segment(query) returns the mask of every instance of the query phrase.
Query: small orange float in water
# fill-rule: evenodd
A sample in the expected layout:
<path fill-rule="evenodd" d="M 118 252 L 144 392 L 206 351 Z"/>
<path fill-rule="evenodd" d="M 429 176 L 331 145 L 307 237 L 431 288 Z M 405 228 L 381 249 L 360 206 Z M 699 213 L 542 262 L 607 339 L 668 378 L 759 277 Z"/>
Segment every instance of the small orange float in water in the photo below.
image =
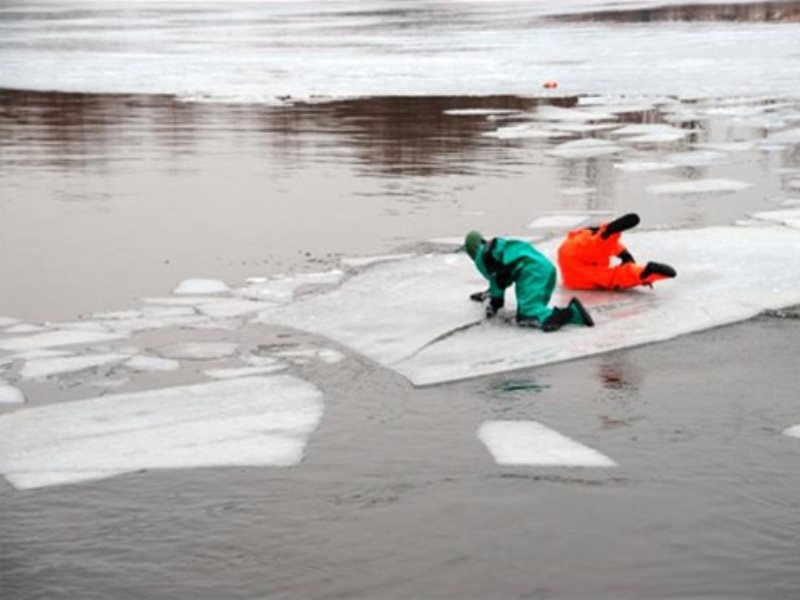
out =
<path fill-rule="evenodd" d="M 554 89 L 558 87 L 558 83 L 555 81 L 546 81 L 542 86 L 546 89 Z"/>

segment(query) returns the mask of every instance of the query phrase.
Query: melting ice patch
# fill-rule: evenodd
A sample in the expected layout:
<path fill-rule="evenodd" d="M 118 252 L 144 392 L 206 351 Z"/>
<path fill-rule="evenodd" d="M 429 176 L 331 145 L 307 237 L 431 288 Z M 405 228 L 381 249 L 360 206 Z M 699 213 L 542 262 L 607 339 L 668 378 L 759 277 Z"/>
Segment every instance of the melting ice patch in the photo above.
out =
<path fill-rule="evenodd" d="M 788 436 L 791 437 L 800 438 L 800 425 L 796 425 L 786 429 L 783 433 Z"/>
<path fill-rule="evenodd" d="M 257 321 L 294 327 L 330 338 L 406 376 L 416 385 L 432 384 L 556 362 L 662 340 L 749 318 L 766 309 L 780 308 L 800 303 L 800 269 L 785 269 L 787 257 L 800 256 L 800 232 L 786 227 L 771 226 L 756 228 L 724 227 L 676 231 L 630 232 L 625 236 L 626 246 L 641 260 L 655 260 L 673 265 L 679 273 L 677 279 L 658 283 L 653 290 L 643 288 L 624 292 L 588 292 L 557 289 L 551 303 L 564 306 L 572 295 L 580 296 L 597 323 L 592 329 L 570 326 L 551 334 L 519 328 L 500 319 L 485 321 L 481 305 L 468 299 L 470 293 L 485 289 L 486 283 L 465 254 L 432 255 L 373 266 L 349 279 L 338 288 L 285 305 L 272 307 L 259 315 Z M 553 260 L 560 240 L 552 240 L 537 247 Z M 508 290 L 504 315 L 512 316 L 515 308 L 513 291 Z"/>
<path fill-rule="evenodd" d="M 212 294 L 221 293 L 229 291 L 229 287 L 223 281 L 215 279 L 205 279 L 195 278 L 181 281 L 172 293 L 175 294 L 187 294 L 191 295 L 198 294 Z"/>
<path fill-rule="evenodd" d="M 16 387 L 8 384 L 0 379 L 0 404 L 16 404 L 25 402 L 25 397 L 22 391 Z"/>
<path fill-rule="evenodd" d="M 623 148 L 609 141 L 589 138 L 567 142 L 560 145 L 553 149 L 546 152 L 547 155 L 567 159 L 578 159 L 591 158 L 615 154 L 623 152 Z"/>
<path fill-rule="evenodd" d="M 141 372 L 165 372 L 178 370 L 180 367 L 180 362 L 174 359 L 146 356 L 135 356 L 125 362 L 124 366 L 134 371 Z"/>
<path fill-rule="evenodd" d="M 302 460 L 307 437 L 317 428 L 323 412 L 322 394 L 314 385 L 284 374 L 270 377 L 248 378 L 108 396 L 23 410 L 0 417 L 0 471 L 13 486 L 24 489 L 104 478 L 146 469 L 165 469 L 222 466 L 293 466 Z"/>
<path fill-rule="evenodd" d="M 120 362 L 128 358 L 127 354 L 91 354 L 89 355 L 34 359 L 26 362 L 20 372 L 20 376 L 25 379 L 35 379 L 73 372 L 77 372 L 111 363 Z"/>
<path fill-rule="evenodd" d="M 754 219 L 771 222 L 775 222 L 786 226 L 800 229 L 800 209 L 786 209 L 788 210 L 768 211 L 755 213 L 751 215 Z"/>
<path fill-rule="evenodd" d="M 9 338 L 0 340 L 0 350 L 15 351 L 23 351 L 72 345 L 89 344 L 119 339 L 127 337 L 121 334 L 91 331 L 63 331 L 51 331 L 32 335 Z"/>
<path fill-rule="evenodd" d="M 617 467 L 614 461 L 597 451 L 581 444 L 535 421 L 487 421 L 481 425 L 477 433 L 478 437 L 487 447 L 497 463 L 503 465 L 560 466 L 571 467 Z"/>
<path fill-rule="evenodd" d="M 744 182 L 735 180 L 718 178 L 711 178 L 698 180 L 659 184 L 654 184 L 647 187 L 647 191 L 654 194 L 661 195 L 701 194 L 718 193 L 729 193 L 739 191 L 751 187 L 751 184 Z"/>

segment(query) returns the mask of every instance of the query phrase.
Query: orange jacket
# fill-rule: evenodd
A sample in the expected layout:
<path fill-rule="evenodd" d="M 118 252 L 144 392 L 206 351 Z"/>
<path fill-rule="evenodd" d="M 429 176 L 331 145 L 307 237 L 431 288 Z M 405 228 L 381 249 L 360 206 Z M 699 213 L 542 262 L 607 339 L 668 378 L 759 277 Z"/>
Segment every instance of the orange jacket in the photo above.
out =
<path fill-rule="evenodd" d="M 621 243 L 621 233 L 612 234 L 605 240 L 601 235 L 608 224 L 604 224 L 597 228 L 585 228 L 569 232 L 558 250 L 558 265 L 561 273 L 563 285 L 568 288 L 577 289 L 626 289 L 645 283 L 639 278 L 644 267 L 631 262 L 612 266 L 610 260 L 626 250 L 625 246 Z"/>

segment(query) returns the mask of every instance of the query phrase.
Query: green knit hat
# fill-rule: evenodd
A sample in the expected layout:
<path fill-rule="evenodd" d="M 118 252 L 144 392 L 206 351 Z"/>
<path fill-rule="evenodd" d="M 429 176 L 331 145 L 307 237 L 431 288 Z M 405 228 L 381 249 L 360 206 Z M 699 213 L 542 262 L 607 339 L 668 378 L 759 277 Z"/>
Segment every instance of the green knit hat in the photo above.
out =
<path fill-rule="evenodd" d="M 474 259 L 481 245 L 485 243 L 485 239 L 480 232 L 473 230 L 465 236 L 465 249 L 469 256 Z"/>

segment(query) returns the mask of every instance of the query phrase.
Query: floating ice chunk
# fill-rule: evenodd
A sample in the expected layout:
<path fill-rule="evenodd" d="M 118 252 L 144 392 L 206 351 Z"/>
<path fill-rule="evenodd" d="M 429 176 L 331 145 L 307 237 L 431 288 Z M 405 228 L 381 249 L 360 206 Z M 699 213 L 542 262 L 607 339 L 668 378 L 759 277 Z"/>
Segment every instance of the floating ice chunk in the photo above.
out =
<path fill-rule="evenodd" d="M 571 133 L 564 131 L 560 131 L 551 127 L 543 127 L 539 124 L 526 123 L 524 124 L 512 125 L 498 128 L 497 130 L 483 133 L 484 137 L 490 137 L 500 139 L 551 139 L 569 137 Z"/>
<path fill-rule="evenodd" d="M 488 108 L 466 108 L 462 109 L 448 109 L 443 111 L 444 114 L 452 116 L 479 116 L 502 115 L 517 114 L 521 112 L 521 111 L 514 109 Z"/>
<path fill-rule="evenodd" d="M 568 196 L 578 196 L 591 194 L 596 192 L 598 188 L 592 187 L 569 187 L 565 188 L 562 188 L 558 191 L 563 195 Z"/>
<path fill-rule="evenodd" d="M 61 350 L 37 349 L 16 353 L 8 357 L 14 360 L 26 360 L 63 357 L 72 355 L 72 352 Z"/>
<path fill-rule="evenodd" d="M 670 154 L 664 158 L 667 162 L 674 165 L 684 167 L 704 167 L 718 163 L 721 159 L 726 157 L 725 153 L 707 150 L 703 151 L 696 151 Z"/>
<path fill-rule="evenodd" d="M 766 143 L 776 145 L 793 145 L 800 144 L 800 128 L 794 128 L 769 135 L 764 141 Z"/>
<path fill-rule="evenodd" d="M 178 286 L 173 290 L 172 294 L 212 294 L 223 293 L 229 291 L 229 287 L 223 281 L 215 279 L 188 279 L 180 282 Z"/>
<path fill-rule="evenodd" d="M 287 368 L 286 364 L 277 363 L 267 366 L 257 366 L 215 369 L 204 370 L 204 373 L 211 378 L 216 379 L 228 379 L 242 377 L 247 377 L 255 375 L 261 375 L 273 373 L 281 371 Z"/>
<path fill-rule="evenodd" d="M 293 466 L 302 460 L 307 438 L 317 427 L 323 412 L 322 393 L 310 383 L 287 375 L 277 375 L 272 377 L 245 378 L 142 392 L 119 394 L 22 410 L 0 417 L 0 471 L 13 486 L 23 489 L 97 479 L 147 469 L 191 468 L 217 466 Z"/>
<path fill-rule="evenodd" d="M 241 357 L 242 361 L 248 364 L 248 365 L 261 367 L 277 365 L 285 366 L 285 365 L 273 357 L 256 354 L 248 354 Z"/>
<path fill-rule="evenodd" d="M 304 287 L 330 286 L 340 283 L 344 276 L 344 272 L 337 269 L 326 272 L 308 273 L 290 277 L 282 276 L 272 276 L 264 283 L 251 285 L 236 291 L 237 295 L 249 299 L 283 303 L 292 301 L 297 291 Z"/>
<path fill-rule="evenodd" d="M 45 330 L 45 328 L 37 325 L 27 324 L 17 324 L 10 327 L 3 332 L 9 334 L 24 334 L 37 333 L 41 332 Z"/>
<path fill-rule="evenodd" d="M 755 146 L 755 143 L 750 141 L 739 141 L 741 142 L 713 143 L 702 143 L 692 144 L 691 146 L 698 149 L 730 153 L 735 152 L 740 152 L 752 150 Z"/>
<path fill-rule="evenodd" d="M 786 429 L 783 433 L 788 436 L 791 437 L 800 438 L 800 425 L 796 425 Z"/>
<path fill-rule="evenodd" d="M 10 317 L 0 316 L 0 328 L 5 328 L 15 324 L 19 322 L 19 320 L 15 318 Z"/>
<path fill-rule="evenodd" d="M 673 169 L 677 168 L 677 165 L 664 162 L 646 161 L 631 161 L 629 162 L 617 163 L 613 165 L 614 168 L 628 172 L 648 172 L 653 171 Z"/>
<path fill-rule="evenodd" d="M 124 366 L 132 370 L 142 372 L 161 372 L 178 370 L 180 367 L 180 362 L 174 359 L 146 356 L 135 356 L 125 362 Z"/>
<path fill-rule="evenodd" d="M 533 229 L 572 229 L 581 226 L 608 214 L 604 212 L 586 212 L 584 213 L 566 213 L 546 215 L 538 217 L 526 225 L 526 228 Z"/>
<path fill-rule="evenodd" d="M 5 381 L 0 380 L 0 404 L 16 404 L 25 402 L 25 397 L 22 391 L 15 387 L 4 382 Z"/>
<path fill-rule="evenodd" d="M 93 321 L 78 320 L 80 321 L 76 321 L 64 322 L 56 324 L 49 324 L 47 325 L 55 326 L 60 330 L 104 333 L 108 333 L 110 331 L 100 323 Z"/>
<path fill-rule="evenodd" d="M 211 296 L 196 296 L 194 297 L 166 297 L 162 298 L 158 297 L 144 298 L 141 301 L 147 304 L 163 305 L 168 306 L 193 306 L 218 300 L 218 298 Z"/>
<path fill-rule="evenodd" d="M 165 358 L 195 360 L 210 360 L 228 358 L 234 355 L 238 347 L 236 343 L 222 342 L 178 342 L 155 349 L 155 352 Z"/>
<path fill-rule="evenodd" d="M 800 229 L 800 208 L 796 209 L 791 209 L 775 211 L 767 211 L 755 213 L 751 215 L 754 218 L 760 220 L 774 222 L 790 227 Z"/>
<path fill-rule="evenodd" d="M 626 293 L 584 292 L 578 293 L 595 318 L 596 328 L 567 327 L 553 335 L 516 327 L 501 320 L 486 323 L 480 306 L 466 298 L 487 285 L 465 253 L 420 257 L 383 264 L 353 276 L 337 289 L 299 300 L 292 305 L 276 305 L 259 314 L 258 321 L 301 329 L 330 338 L 409 378 L 416 385 L 425 385 L 557 362 L 663 340 L 752 317 L 764 310 L 800 304 L 800 269 L 786 269 L 788 257 L 800 256 L 800 232 L 790 228 L 773 226 L 757 228 L 726 227 L 665 231 L 628 231 L 626 245 L 638 255 L 671 264 L 680 273 L 675 280 L 657 283 L 654 290 L 632 290 Z M 561 239 L 554 239 L 536 246 L 553 260 Z M 551 304 L 564 306 L 575 292 L 558 288 Z M 512 291 L 508 291 L 504 313 L 513 315 L 515 304 Z M 425 310 L 415 308 L 422 301 Z"/>
<path fill-rule="evenodd" d="M 341 262 L 343 265 L 351 267 L 363 267 L 382 262 L 394 261 L 411 257 L 413 255 L 405 253 L 407 254 L 396 254 L 376 256 L 343 258 Z"/>
<path fill-rule="evenodd" d="M 718 178 L 710 178 L 672 183 L 656 184 L 651 185 L 646 188 L 648 193 L 663 195 L 671 194 L 675 195 L 686 194 L 732 193 L 751 187 L 751 184 L 744 182 L 735 180 Z"/>
<path fill-rule="evenodd" d="M 111 363 L 119 362 L 129 357 L 124 354 L 97 354 L 91 355 L 51 358 L 34 359 L 26 362 L 20 372 L 20 376 L 25 379 L 43 378 L 61 374 L 80 371 Z"/>
<path fill-rule="evenodd" d="M 660 124 L 630 124 L 625 126 L 618 128 L 613 131 L 613 135 L 624 138 L 630 136 L 636 137 L 646 135 L 679 134 L 686 137 L 692 130 L 677 128 L 670 125 Z"/>
<path fill-rule="evenodd" d="M 233 319 L 221 320 L 201 321 L 194 323 L 185 324 L 181 327 L 188 329 L 205 330 L 212 330 L 235 331 L 243 326 L 243 322 Z"/>
<path fill-rule="evenodd" d="M 543 121 L 576 122 L 609 121 L 614 121 L 618 119 L 617 115 L 609 111 L 593 110 L 571 109 L 563 108 L 551 105 L 542 105 L 537 107 L 533 115 L 534 119 Z"/>
<path fill-rule="evenodd" d="M 15 351 L 22 351 L 45 348 L 71 345 L 88 344 L 120 339 L 127 336 L 119 334 L 105 332 L 83 331 L 52 331 L 23 337 L 17 337 L 0 340 L 0 350 Z"/>
<path fill-rule="evenodd" d="M 341 352 L 331 349 L 326 348 L 322 348 L 316 353 L 316 357 L 326 364 L 337 364 L 345 359 L 345 357 Z"/>
<path fill-rule="evenodd" d="M 614 123 L 610 124 L 571 123 L 552 124 L 552 130 L 570 133 L 586 133 L 611 130 L 617 128 L 618 124 Z"/>
<path fill-rule="evenodd" d="M 535 421 L 486 421 L 480 427 L 477 434 L 479 438 L 487 447 L 497 463 L 503 465 L 517 465 L 583 467 L 617 467 L 614 461 L 597 451 L 581 444 Z"/>
<path fill-rule="evenodd" d="M 583 139 L 567 142 L 562 144 L 553 149 L 546 152 L 547 155 L 568 159 L 578 159 L 591 158 L 615 154 L 623 152 L 624 148 L 605 140 L 593 139 Z"/>
<path fill-rule="evenodd" d="M 237 317 L 256 312 L 265 308 L 266 303 L 248 300 L 232 299 L 227 299 L 200 305 L 197 308 L 200 312 L 213 318 L 226 318 Z"/>

